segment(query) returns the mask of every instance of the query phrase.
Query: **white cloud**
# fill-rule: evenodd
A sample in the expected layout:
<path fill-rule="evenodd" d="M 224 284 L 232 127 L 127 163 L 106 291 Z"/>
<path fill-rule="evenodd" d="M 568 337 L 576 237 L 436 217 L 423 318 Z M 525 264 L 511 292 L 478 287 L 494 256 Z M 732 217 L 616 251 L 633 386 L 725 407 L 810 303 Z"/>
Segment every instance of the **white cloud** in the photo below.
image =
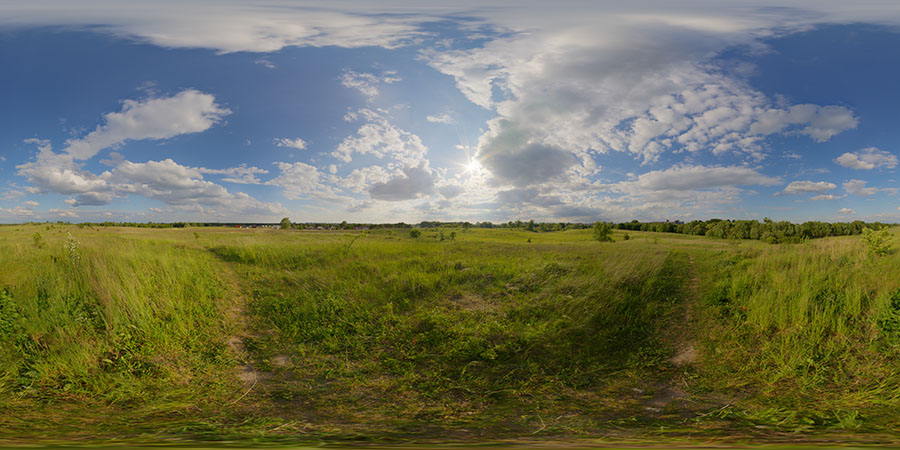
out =
<path fill-rule="evenodd" d="M 264 183 L 268 185 L 283 187 L 285 197 L 289 199 L 319 198 L 330 199 L 338 199 L 338 197 L 331 188 L 326 185 L 323 176 L 315 166 L 300 162 L 293 163 L 283 162 L 276 162 L 275 165 L 279 167 L 280 172 L 279 176 Z"/>
<path fill-rule="evenodd" d="M 391 175 L 386 169 L 380 166 L 369 166 L 355 169 L 348 175 L 337 180 L 337 185 L 354 193 L 359 194 L 366 192 L 372 184 L 385 182 L 389 180 Z"/>
<path fill-rule="evenodd" d="M 875 147 L 869 147 L 855 153 L 845 153 L 838 157 L 834 161 L 844 167 L 853 169 L 870 170 L 881 167 L 890 168 L 896 167 L 898 163 L 898 157 L 888 152 L 883 151 Z"/>
<path fill-rule="evenodd" d="M 49 209 L 47 212 L 51 214 L 54 214 L 59 217 L 68 218 L 79 218 L 78 214 L 74 211 L 70 210 L 56 209 Z"/>
<path fill-rule="evenodd" d="M 197 168 L 200 173 L 206 174 L 227 175 L 221 180 L 228 182 L 240 184 L 261 184 L 261 182 L 256 175 L 265 174 L 269 173 L 268 170 L 258 168 L 253 166 L 249 167 L 242 163 L 240 166 L 231 168 L 219 169 Z"/>
<path fill-rule="evenodd" d="M 417 167 L 423 161 L 428 150 L 417 135 L 393 126 L 382 112 L 368 109 L 363 109 L 355 113 L 348 114 L 348 119 L 366 118 L 368 121 L 357 130 L 356 135 L 345 138 L 331 155 L 345 162 L 352 162 L 354 154 L 365 155 L 372 155 L 378 158 L 392 158 L 407 167 Z"/>
<path fill-rule="evenodd" d="M 345 87 L 356 90 L 371 100 L 379 94 L 378 86 L 382 84 L 391 84 L 403 80 L 392 71 L 385 72 L 380 75 L 376 75 L 371 73 L 362 73 L 349 70 L 345 70 L 340 78 L 341 84 Z"/>
<path fill-rule="evenodd" d="M 446 113 L 442 113 L 438 114 L 425 116 L 427 121 L 433 123 L 450 124 L 454 122 L 453 117 Z"/>
<path fill-rule="evenodd" d="M 307 148 L 308 143 L 301 138 L 289 139 L 291 138 L 278 138 L 274 140 L 275 145 L 279 147 L 292 148 L 299 150 L 303 150 Z"/>
<path fill-rule="evenodd" d="M 35 201 L 26 201 L 21 203 L 24 205 L 34 207 L 39 206 L 39 203 Z"/>
<path fill-rule="evenodd" d="M 866 187 L 867 182 L 862 180 L 853 179 L 843 183 L 843 187 L 847 193 L 858 196 L 863 196 L 861 197 L 870 196 L 875 194 L 880 190 L 873 187 Z"/>
<path fill-rule="evenodd" d="M 596 186 L 602 191 L 619 194 L 618 198 L 610 198 L 603 202 L 582 202 L 583 206 L 601 207 L 607 211 L 614 212 L 622 219 L 626 216 L 651 218 L 670 217 L 679 212 L 686 217 L 692 217 L 695 212 L 710 205 L 735 203 L 745 191 L 740 187 L 757 185 L 768 186 L 779 184 L 780 179 L 762 174 L 753 169 L 741 166 L 676 166 L 668 169 L 652 171 L 639 175 L 635 180 Z M 562 197 L 566 204 L 573 204 L 571 197 Z"/>
<path fill-rule="evenodd" d="M 72 206 L 106 205 L 116 198 L 139 195 L 181 208 L 191 209 L 205 213 L 217 208 L 234 217 L 267 217 L 284 213 L 284 208 L 279 204 L 259 201 L 242 192 L 232 193 L 220 185 L 203 179 L 203 173 L 228 176 L 224 180 L 239 183 L 260 183 L 256 176 L 268 171 L 246 165 L 225 169 L 194 168 L 180 165 L 171 159 L 138 163 L 125 160 L 122 155 L 114 152 L 100 163 L 112 166 L 111 170 L 96 174 L 84 169 L 79 160 L 89 159 L 102 149 L 121 144 L 130 139 L 164 139 L 187 133 L 201 132 L 209 128 L 231 112 L 216 104 L 213 96 L 193 90 L 187 90 L 171 97 L 154 98 L 142 101 L 125 100 L 122 111 L 105 115 L 103 124 L 81 139 L 69 139 L 64 153 L 55 153 L 47 140 L 29 139 L 25 143 L 38 145 L 38 153 L 33 160 L 18 166 L 18 175 L 26 177 L 38 193 L 50 192 L 76 196 L 65 201 Z M 65 215 L 75 214 L 67 210 L 58 212 Z"/>
<path fill-rule="evenodd" d="M 253 62 L 256 64 L 261 65 L 266 68 L 271 69 L 276 69 L 277 65 L 265 58 L 261 58 Z"/>
<path fill-rule="evenodd" d="M 158 139 L 167 139 L 180 135 L 205 131 L 232 112 L 216 103 L 214 96 L 194 90 L 185 90 L 173 96 L 147 99 L 142 101 L 124 100 L 122 111 L 104 114 L 104 123 L 82 138 L 67 140 L 64 151 L 75 160 L 88 160 L 103 149 L 122 144 L 127 140 Z"/>
<path fill-rule="evenodd" d="M 655 13 L 647 13 L 648 5 L 618 6 L 604 4 L 605 14 L 578 15 L 556 13 L 538 8 L 547 18 L 517 25 L 512 17 L 506 21 L 514 31 L 472 50 L 428 50 L 422 55 L 432 67 L 454 78 L 459 89 L 475 104 L 496 111 L 498 117 L 489 122 L 489 130 L 480 138 L 478 157 L 491 172 L 502 166 L 481 158 L 486 157 L 499 161 L 527 157 L 552 160 L 550 179 L 570 167 L 587 174 L 597 173 L 592 165 L 597 154 L 612 151 L 630 152 L 645 163 L 653 163 L 666 151 L 706 151 L 718 155 L 734 153 L 756 160 L 766 157 L 766 139 L 773 134 L 799 134 L 820 142 L 857 125 L 858 120 L 852 111 L 844 106 L 790 105 L 769 98 L 707 61 L 710 57 L 732 45 L 754 43 L 759 35 L 749 32 L 787 22 L 789 18 L 746 10 L 744 16 L 731 16 L 708 5 L 709 10 L 673 11 L 654 3 Z M 524 144 L 532 147 L 528 155 L 519 155 Z M 509 146 L 511 129 L 518 144 Z M 708 22 L 722 25 L 707 28 Z"/>
<path fill-rule="evenodd" d="M 50 191 L 62 194 L 74 194 L 107 189 L 109 184 L 103 178 L 81 169 L 79 164 L 75 163 L 71 155 L 54 153 L 49 142 L 30 139 L 25 141 L 38 145 L 38 153 L 34 160 L 17 166 L 18 175 L 26 177 L 31 184 L 40 192 L 46 192 Z"/>
<path fill-rule="evenodd" d="M 795 181 L 788 184 L 783 191 L 777 194 L 780 195 L 792 195 L 808 193 L 818 193 L 830 190 L 838 187 L 834 184 L 829 182 L 820 181 L 822 182 L 804 181 Z"/>
<path fill-rule="evenodd" d="M 777 184 L 781 181 L 777 178 L 764 175 L 750 168 L 741 166 L 677 166 L 664 170 L 652 171 L 639 175 L 637 181 L 620 183 L 622 185 L 631 187 L 646 191 L 676 191 L 741 186 L 761 185 L 768 186 Z"/>
<path fill-rule="evenodd" d="M 365 14 L 373 9 L 370 4 L 345 5 L 345 11 L 336 11 L 337 5 L 306 4 L 279 0 L 251 3 L 232 1 L 200 1 L 159 0 L 150 5 L 132 4 L 103 0 L 85 0 L 77 4 L 64 0 L 45 0 L 40 2 L 0 4 L 0 25 L 20 27 L 65 25 L 82 27 L 119 36 L 131 37 L 163 47 L 198 48 L 214 49 L 224 53 L 239 52 L 273 52 L 288 46 L 336 46 L 352 48 L 373 46 L 393 48 L 415 41 L 423 35 L 418 26 L 421 18 L 407 15 Z"/>
<path fill-rule="evenodd" d="M 840 196 L 832 194 L 820 194 L 822 195 L 818 195 L 811 197 L 810 196 L 810 200 L 819 201 L 828 200 L 832 200 L 841 199 L 846 197 L 846 193 L 845 195 L 840 195 Z"/>
<path fill-rule="evenodd" d="M 116 194 L 136 194 L 161 201 L 169 205 L 188 206 L 202 206 L 222 209 L 231 214 L 238 214 L 254 216 L 269 216 L 284 213 L 285 209 L 279 204 L 259 201 L 242 192 L 232 193 L 219 185 L 202 179 L 201 170 L 180 165 L 170 159 L 160 161 L 149 161 L 145 163 L 135 163 L 126 161 L 116 167 L 106 176 L 110 181 Z M 101 192 L 94 197 L 98 202 L 104 199 Z"/>
<path fill-rule="evenodd" d="M 20 217 L 26 217 L 33 216 L 34 212 L 32 209 L 19 206 L 12 208 L 0 208 L 0 213 L 13 216 Z"/>
<path fill-rule="evenodd" d="M 0 200 L 5 201 L 12 200 L 16 200 L 26 195 L 26 192 L 16 189 L 8 189 L 0 196 Z"/>
<path fill-rule="evenodd" d="M 56 154 L 47 146 L 43 146 L 34 161 L 18 166 L 18 174 L 26 177 L 40 192 L 51 192 L 77 196 L 66 201 L 73 206 L 106 205 L 114 199 L 134 194 L 161 201 L 171 205 L 199 205 L 224 209 L 233 214 L 245 214 L 259 216 L 283 213 L 281 205 L 258 201 L 243 193 L 230 193 L 222 186 L 202 179 L 202 170 L 217 172 L 209 169 L 198 169 L 180 165 L 169 159 L 141 163 L 119 160 L 113 169 L 97 175 L 83 169 L 66 154 Z M 239 175 L 242 168 L 219 171 L 224 173 L 233 171 Z M 259 169 L 245 168 L 250 175 Z"/>
<path fill-rule="evenodd" d="M 850 215 L 856 214 L 856 213 L 853 209 L 847 208 L 841 208 L 838 213 Z"/>

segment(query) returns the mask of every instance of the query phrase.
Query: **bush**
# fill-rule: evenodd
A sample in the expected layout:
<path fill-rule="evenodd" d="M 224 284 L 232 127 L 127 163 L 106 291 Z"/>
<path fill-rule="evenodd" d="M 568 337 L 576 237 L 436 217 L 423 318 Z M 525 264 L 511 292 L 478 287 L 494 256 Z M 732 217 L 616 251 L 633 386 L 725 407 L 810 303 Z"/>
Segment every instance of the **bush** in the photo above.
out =
<path fill-rule="evenodd" d="M 412 229 L 409 233 L 410 237 L 415 238 L 417 238 L 421 236 L 421 232 L 420 231 L 416 229 Z"/>
<path fill-rule="evenodd" d="M 593 226 L 593 238 L 598 241 L 603 242 L 612 242 L 612 225 L 607 222 L 596 222 Z"/>
<path fill-rule="evenodd" d="M 871 255 L 883 256 L 889 253 L 892 249 L 892 241 L 893 237 L 886 227 L 881 229 L 882 230 L 875 231 L 869 228 L 864 228 L 862 238 L 867 247 Z"/>

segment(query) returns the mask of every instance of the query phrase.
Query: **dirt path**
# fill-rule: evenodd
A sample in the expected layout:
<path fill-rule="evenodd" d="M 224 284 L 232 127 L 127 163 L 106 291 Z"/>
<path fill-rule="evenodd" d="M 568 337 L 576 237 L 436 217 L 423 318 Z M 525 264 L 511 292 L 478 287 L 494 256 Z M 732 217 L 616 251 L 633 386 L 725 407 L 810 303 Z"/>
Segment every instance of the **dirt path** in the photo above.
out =
<path fill-rule="evenodd" d="M 690 269 L 689 279 L 685 291 L 684 317 L 682 322 L 675 327 L 675 332 L 673 333 L 675 354 L 669 361 L 676 366 L 682 366 L 695 363 L 697 356 L 697 352 L 691 330 L 694 316 L 694 312 L 699 294 L 699 278 L 694 263 L 694 259 L 693 255 L 689 255 Z"/>
<path fill-rule="evenodd" d="M 231 325 L 230 334 L 226 341 L 227 347 L 238 363 L 235 367 L 236 377 L 242 382 L 242 389 L 229 404 L 237 404 L 257 388 L 259 383 L 266 378 L 266 374 L 256 369 L 253 364 L 251 356 L 247 350 L 244 341 L 252 336 L 249 328 L 247 308 L 248 299 L 244 293 L 245 291 L 240 281 L 240 276 L 230 267 L 222 262 L 223 268 L 221 272 L 225 281 L 230 287 L 227 292 L 232 293 L 226 314 L 226 322 Z"/>
<path fill-rule="evenodd" d="M 693 331 L 695 314 L 699 295 L 699 279 L 694 263 L 694 256 L 689 254 L 689 274 L 683 292 L 683 310 L 680 319 L 671 318 L 665 333 L 665 342 L 671 343 L 671 347 L 674 351 L 668 362 L 676 368 L 675 373 L 670 373 L 666 378 L 650 384 L 646 392 L 641 392 L 642 396 L 641 405 L 644 410 L 655 416 L 676 414 L 682 416 L 691 416 L 693 411 L 692 402 L 687 391 L 688 385 L 682 371 L 695 363 L 698 357 L 698 353 Z"/>

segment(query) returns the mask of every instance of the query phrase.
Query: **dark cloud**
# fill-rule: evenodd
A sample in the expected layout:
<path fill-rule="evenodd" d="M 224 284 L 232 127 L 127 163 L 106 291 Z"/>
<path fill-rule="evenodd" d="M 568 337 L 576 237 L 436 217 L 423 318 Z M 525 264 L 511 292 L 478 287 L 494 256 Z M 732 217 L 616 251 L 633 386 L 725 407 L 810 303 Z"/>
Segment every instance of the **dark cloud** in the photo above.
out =
<path fill-rule="evenodd" d="M 397 176 L 385 182 L 376 183 L 370 188 L 369 193 L 372 199 L 391 201 L 398 201 L 414 199 L 425 194 L 430 194 L 434 192 L 434 177 L 430 170 L 423 166 L 418 167 L 412 167 L 404 169 L 402 176 Z"/>

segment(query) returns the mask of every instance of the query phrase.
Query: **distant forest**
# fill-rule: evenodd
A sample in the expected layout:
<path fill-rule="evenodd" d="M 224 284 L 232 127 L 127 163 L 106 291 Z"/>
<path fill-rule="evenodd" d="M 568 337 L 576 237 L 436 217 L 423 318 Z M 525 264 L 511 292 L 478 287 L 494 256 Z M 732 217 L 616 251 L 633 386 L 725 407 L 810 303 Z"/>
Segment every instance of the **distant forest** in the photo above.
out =
<path fill-rule="evenodd" d="M 624 230 L 662 232 L 704 236 L 727 239 L 743 239 L 760 240 L 770 243 L 782 243 L 799 242 L 804 240 L 834 236 L 860 235 L 865 228 L 878 229 L 884 228 L 889 225 L 878 222 L 868 223 L 861 221 L 831 223 L 827 222 L 810 221 L 799 224 L 783 221 L 776 222 L 767 218 L 762 222 L 755 220 L 728 220 L 712 219 L 705 221 L 696 220 L 689 222 L 639 222 L 635 220 L 627 223 L 616 224 L 615 229 Z"/>
<path fill-rule="evenodd" d="M 673 233 L 702 236 L 724 239 L 741 239 L 760 240 L 769 243 L 794 243 L 806 240 L 834 236 L 860 235 L 866 227 L 877 231 L 890 225 L 879 222 L 831 222 L 810 221 L 798 224 L 787 221 L 776 221 L 766 218 L 762 222 L 755 220 L 730 220 L 716 219 L 689 221 L 642 222 L 635 220 L 620 223 L 608 222 L 617 230 Z M 481 222 L 456 222 L 424 221 L 417 224 L 408 224 L 403 222 L 374 224 L 341 222 L 337 223 L 286 223 L 291 229 L 304 230 L 358 230 L 412 228 L 461 228 L 465 231 L 473 228 L 490 229 L 514 229 L 533 232 L 550 232 L 590 228 L 592 224 L 564 222 L 541 222 L 516 220 L 503 223 Z M 98 223 L 78 223 L 78 227 L 106 227 L 110 226 L 148 228 L 222 227 L 249 228 L 284 228 L 283 223 L 224 223 L 176 222 L 172 223 L 102 222 Z M 48 223 L 32 223 L 36 225 L 51 225 Z M 56 222 L 61 225 L 70 222 Z"/>

